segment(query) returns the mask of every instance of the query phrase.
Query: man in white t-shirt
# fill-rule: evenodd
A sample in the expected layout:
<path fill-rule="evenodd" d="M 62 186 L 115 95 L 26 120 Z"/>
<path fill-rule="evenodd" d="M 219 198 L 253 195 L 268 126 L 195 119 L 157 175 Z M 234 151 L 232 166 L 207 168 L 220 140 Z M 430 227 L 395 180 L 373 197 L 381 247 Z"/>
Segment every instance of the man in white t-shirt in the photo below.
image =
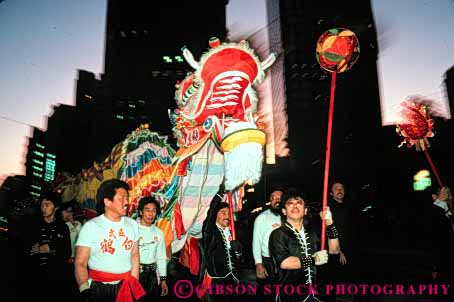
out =
<path fill-rule="evenodd" d="M 139 282 L 139 271 L 138 224 L 133 219 L 126 217 L 128 201 L 128 184 L 117 179 L 111 179 L 102 183 L 97 192 L 96 200 L 100 210 L 104 207 L 104 212 L 88 221 L 83 225 L 76 244 L 75 275 L 82 297 L 86 301 L 131 301 L 139 299 L 145 292 Z"/>
<path fill-rule="evenodd" d="M 80 221 L 74 219 L 73 212 L 73 207 L 71 203 L 72 202 L 66 202 L 62 204 L 61 209 L 61 216 L 63 221 L 65 222 L 69 229 L 71 242 L 71 254 L 70 263 L 74 263 L 75 251 L 75 245 L 79 234 L 82 227 L 82 225 Z"/>
<path fill-rule="evenodd" d="M 166 281 L 167 271 L 166 251 L 163 233 L 154 223 L 157 217 L 160 213 L 160 203 L 154 198 L 150 196 L 141 199 L 138 206 L 139 218 L 139 242 L 140 264 L 140 275 L 139 279 L 143 287 L 148 293 L 145 297 L 145 302 L 159 301 L 159 292 L 157 274 L 159 274 L 161 292 L 161 296 L 168 295 L 168 287 Z"/>
<path fill-rule="evenodd" d="M 283 192 L 279 190 L 274 190 L 270 196 L 270 208 L 258 215 L 254 222 L 253 237 L 252 247 L 253 251 L 253 255 L 256 267 L 256 277 L 261 281 L 268 279 L 267 281 L 270 282 L 269 277 L 271 266 L 271 260 L 268 247 L 269 236 L 273 230 L 281 226 L 281 210 L 279 206 Z"/>
<path fill-rule="evenodd" d="M 74 219 L 74 202 L 72 201 L 70 202 L 64 202 L 61 206 L 59 210 L 59 214 L 62 219 L 66 224 L 69 230 L 70 239 L 71 247 L 71 254 L 70 258 L 68 258 L 66 266 L 67 270 L 66 276 L 68 279 L 68 291 L 70 291 L 69 296 L 76 297 L 78 296 L 78 289 L 76 280 L 74 274 L 75 245 L 79 234 L 82 227 L 82 223 Z"/>

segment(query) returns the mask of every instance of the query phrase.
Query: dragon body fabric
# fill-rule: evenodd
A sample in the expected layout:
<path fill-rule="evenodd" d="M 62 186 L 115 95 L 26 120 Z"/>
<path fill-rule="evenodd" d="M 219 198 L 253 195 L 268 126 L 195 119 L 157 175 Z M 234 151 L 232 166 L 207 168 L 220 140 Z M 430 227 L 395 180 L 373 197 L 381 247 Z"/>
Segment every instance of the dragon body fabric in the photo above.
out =
<path fill-rule="evenodd" d="M 163 209 L 163 213 L 157 223 L 164 233 L 168 255 L 182 250 L 180 262 L 190 268 L 195 275 L 198 271 L 197 259 L 198 255 L 197 241 L 202 237 L 202 226 L 211 202 L 221 187 L 232 194 L 234 202 L 234 210 L 238 210 L 239 190 L 246 183 L 253 185 L 260 181 L 263 159 L 263 149 L 266 139 L 262 124 L 257 113 L 258 97 L 253 87 L 264 79 L 265 71 L 275 60 L 274 53 L 261 63 L 246 41 L 235 43 L 222 43 L 213 38 L 210 42 L 211 49 L 196 62 L 188 48 L 183 48 L 183 56 L 195 71 L 178 84 L 175 97 L 179 109 L 168 112 L 179 149 L 175 152 L 165 139 L 143 126 L 132 133 L 121 143 L 114 147 L 112 152 L 98 170 L 94 167 L 83 176 L 59 184 L 67 196 L 63 199 L 75 198 L 81 202 L 93 201 L 95 192 L 102 179 L 117 177 L 127 182 L 130 187 L 130 216 L 134 213 L 140 198 L 152 194 L 158 198 Z"/>

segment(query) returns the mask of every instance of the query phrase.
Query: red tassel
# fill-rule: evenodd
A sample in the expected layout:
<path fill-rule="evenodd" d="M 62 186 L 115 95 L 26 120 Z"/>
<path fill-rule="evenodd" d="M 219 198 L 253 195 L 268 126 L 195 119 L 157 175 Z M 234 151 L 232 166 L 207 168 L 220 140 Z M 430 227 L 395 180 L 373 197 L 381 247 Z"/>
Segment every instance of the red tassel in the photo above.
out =
<path fill-rule="evenodd" d="M 207 274 L 209 273 L 205 273 L 203 282 L 202 283 L 196 290 L 197 292 L 197 296 L 199 299 L 204 300 L 206 299 L 206 294 L 208 289 L 211 287 L 212 281 L 211 277 Z"/>
<path fill-rule="evenodd" d="M 178 202 L 176 202 L 175 205 L 174 210 L 175 228 L 176 235 L 178 239 L 181 239 L 181 236 L 186 233 L 185 229 L 183 224 L 182 217 L 181 209 Z"/>
<path fill-rule="evenodd" d="M 186 176 L 187 174 L 188 165 L 189 161 L 190 158 L 186 158 L 178 164 L 177 173 L 178 176 Z"/>
<path fill-rule="evenodd" d="M 198 241 L 196 238 L 192 237 L 188 240 L 190 240 L 189 245 L 189 252 L 190 266 L 190 270 L 191 274 L 196 275 L 200 274 L 199 273 L 200 265 L 200 255 L 198 245 Z"/>

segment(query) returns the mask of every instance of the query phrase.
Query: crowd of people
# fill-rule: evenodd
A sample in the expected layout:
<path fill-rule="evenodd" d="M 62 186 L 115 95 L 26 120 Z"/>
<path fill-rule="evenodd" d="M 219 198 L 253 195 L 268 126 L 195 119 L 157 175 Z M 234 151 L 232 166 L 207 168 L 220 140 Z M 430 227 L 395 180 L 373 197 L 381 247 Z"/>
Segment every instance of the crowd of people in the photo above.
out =
<path fill-rule="evenodd" d="M 137 219 L 128 218 L 128 185 L 121 180 L 111 179 L 102 183 L 96 196 L 99 211 L 97 217 L 81 222 L 74 218 L 74 204 L 61 202 L 57 193 L 49 193 L 42 196 L 39 221 L 26 229 L 21 245 L 25 255 L 24 266 L 28 276 L 23 279 L 34 281 L 25 287 L 31 290 L 20 294 L 46 301 L 63 300 L 77 301 L 161 301 L 173 295 L 172 286 L 176 281 L 175 277 L 168 283 L 169 266 L 163 233 L 155 224 L 161 212 L 160 204 L 152 195 L 139 200 Z M 270 194 L 269 207 L 254 219 L 251 249 L 255 266 L 255 281 L 258 286 L 257 301 L 262 301 L 270 293 L 266 291 L 267 286 L 276 284 L 309 285 L 327 283 L 354 282 L 358 224 L 353 204 L 347 199 L 344 184 L 335 181 L 331 188 L 331 197 L 326 208 L 320 210 L 317 216 L 309 216 L 305 193 L 295 189 L 275 190 Z M 215 286 L 235 285 L 243 281 L 239 271 L 245 248 L 248 243 L 232 238 L 229 204 L 222 201 L 222 191 L 212 201 L 203 225 L 203 236 L 199 244 L 202 255 L 200 274 L 192 279 L 198 285 L 196 293 L 198 299 L 212 301 L 232 300 L 229 296 L 210 290 Z M 434 241 L 433 278 L 451 279 L 452 263 L 448 244 L 454 233 L 452 197 L 449 187 L 443 187 L 432 193 L 431 221 L 432 231 L 436 235 Z M 298 293 L 272 292 L 273 298 L 282 301 L 295 301 L 302 296 Z M 320 250 L 321 226 L 323 220 L 326 224 L 326 250 Z"/>

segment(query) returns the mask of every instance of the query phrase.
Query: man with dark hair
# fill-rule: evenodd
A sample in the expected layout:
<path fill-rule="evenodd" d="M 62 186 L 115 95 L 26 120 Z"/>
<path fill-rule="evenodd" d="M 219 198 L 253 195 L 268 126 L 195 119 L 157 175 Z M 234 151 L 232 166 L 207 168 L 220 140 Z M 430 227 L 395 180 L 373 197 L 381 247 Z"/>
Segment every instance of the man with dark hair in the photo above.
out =
<path fill-rule="evenodd" d="M 280 203 L 283 192 L 279 190 L 274 190 L 270 196 L 270 208 L 258 215 L 254 222 L 253 235 L 252 248 L 256 269 L 256 279 L 259 286 L 259 295 L 264 295 L 265 295 L 264 286 L 274 283 L 273 276 L 271 272 L 272 266 L 268 245 L 270 235 L 273 230 L 281 226 L 281 214 Z M 260 297 L 265 299 L 265 296 L 260 296 Z"/>
<path fill-rule="evenodd" d="M 224 287 L 231 285 L 239 283 L 236 266 L 241 256 L 241 244 L 236 240 L 232 240 L 231 232 L 229 228 L 230 224 L 230 220 L 229 205 L 223 201 L 223 195 L 218 193 L 211 203 L 205 220 L 203 224 L 203 230 L 202 247 L 204 252 L 204 266 L 201 271 L 204 273 L 203 284 L 197 294 L 200 299 L 203 299 L 208 288 L 214 289 L 218 284 Z M 232 297 L 210 293 L 210 299 L 213 301 L 231 300 Z"/>
<path fill-rule="evenodd" d="M 117 193 L 117 190 L 122 189 L 124 189 L 127 193 L 129 189 L 129 185 L 125 182 L 118 179 L 111 179 L 102 183 L 101 185 L 98 189 L 96 195 L 96 204 L 97 214 L 100 215 L 104 213 L 106 208 L 105 206 L 104 199 L 107 198 L 107 199 L 112 201 L 114 197 Z"/>
<path fill-rule="evenodd" d="M 295 189 L 290 189 L 284 195 L 282 201 L 283 205 L 282 212 L 285 217 L 285 221 L 282 226 L 272 232 L 269 241 L 269 248 L 276 276 L 276 280 L 283 285 L 287 284 L 298 285 L 298 284 L 315 285 L 315 266 L 326 264 L 328 261 L 328 252 L 325 250 L 317 250 L 315 234 L 304 225 L 304 217 L 307 211 L 303 195 Z M 339 242 L 336 227 L 334 226 L 330 210 L 327 208 L 320 213 L 321 218 L 325 220 L 327 225 L 328 249 L 330 254 L 339 254 Z M 281 297 L 282 301 L 295 301 L 302 298 L 294 295 L 285 296 L 282 292 L 277 294 Z"/>
<path fill-rule="evenodd" d="M 69 229 L 71 245 L 71 255 L 66 265 L 67 267 L 67 273 L 65 273 L 65 278 L 67 278 L 68 288 L 68 293 L 67 297 L 71 297 L 75 299 L 78 295 L 78 289 L 74 274 L 74 267 L 75 247 L 76 241 L 82 226 L 82 223 L 77 220 L 75 220 L 73 215 L 74 211 L 74 203 L 77 201 L 73 201 L 69 202 L 63 202 L 58 212 L 59 217 L 63 220 Z"/>
<path fill-rule="evenodd" d="M 123 301 L 127 302 L 139 299 L 145 292 L 139 282 L 139 252 L 138 243 L 139 235 L 137 222 L 130 218 L 125 216 L 127 212 L 129 187 L 126 182 L 116 179 L 112 179 L 103 182 L 97 192 L 96 199 L 99 204 L 104 204 L 104 213 L 88 221 L 83 225 L 76 244 L 75 275 L 82 297 L 86 301 L 108 302 Z"/>
<path fill-rule="evenodd" d="M 31 228 L 32 236 L 32 243 L 29 251 L 35 265 L 37 274 L 36 278 L 39 289 L 37 293 L 40 296 L 43 292 L 47 293 L 42 297 L 51 300 L 58 297 L 51 296 L 57 292 L 50 290 L 46 290 L 51 283 L 53 287 L 60 288 L 65 285 L 61 277 L 65 272 L 66 264 L 71 254 L 71 247 L 69 231 L 65 223 L 56 215 L 56 211 L 60 204 L 60 196 L 53 192 L 48 192 L 43 194 L 40 207 L 41 213 L 41 217 L 38 227 Z"/>
<path fill-rule="evenodd" d="M 66 202 L 64 203 L 63 203 L 60 209 L 59 213 L 62 219 L 66 224 L 68 227 L 70 232 L 71 246 L 71 254 L 70 263 L 74 263 L 75 251 L 75 245 L 77 238 L 83 224 L 79 221 L 74 219 L 74 206 L 72 202 Z"/>
<path fill-rule="evenodd" d="M 140 264 L 140 281 L 143 287 L 147 292 L 145 298 L 145 302 L 158 301 L 159 297 L 159 290 L 158 286 L 157 273 L 159 274 L 161 292 L 161 296 L 168 295 L 168 289 L 166 281 L 167 272 L 166 271 L 167 264 L 165 243 L 163 233 L 154 223 L 160 214 L 160 204 L 154 197 L 150 196 L 141 199 L 138 206 L 139 218 L 139 242 Z"/>
<path fill-rule="evenodd" d="M 356 232 L 357 226 L 356 227 L 357 220 L 351 200 L 346 199 L 346 194 L 345 187 L 341 182 L 337 181 L 332 184 L 331 191 L 331 198 L 328 202 L 328 205 L 332 213 L 333 218 L 336 222 L 336 224 L 339 234 L 340 249 L 339 260 L 338 262 L 334 261 L 330 262 L 327 274 L 330 275 L 329 279 L 334 282 L 340 282 L 351 281 L 353 270 L 355 245 L 357 238 Z"/>

